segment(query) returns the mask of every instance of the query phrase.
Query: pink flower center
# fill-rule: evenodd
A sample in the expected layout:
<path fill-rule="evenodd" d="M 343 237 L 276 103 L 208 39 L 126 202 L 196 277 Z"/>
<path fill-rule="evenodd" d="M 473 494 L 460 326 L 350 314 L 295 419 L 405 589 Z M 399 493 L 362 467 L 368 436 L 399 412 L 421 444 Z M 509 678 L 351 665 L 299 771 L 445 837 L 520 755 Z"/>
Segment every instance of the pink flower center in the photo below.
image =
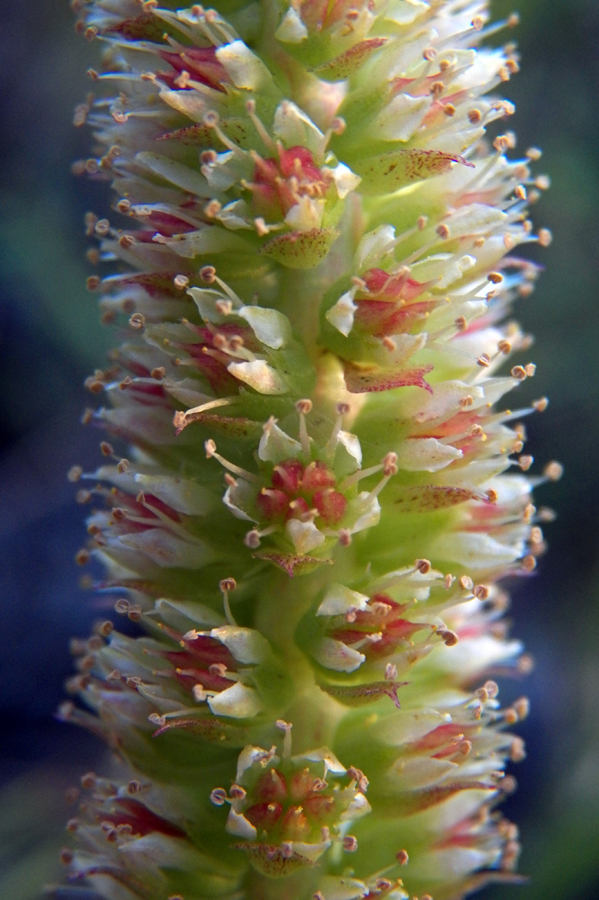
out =
<path fill-rule="evenodd" d="M 325 825 L 332 825 L 337 817 L 338 802 L 332 793 L 327 793 L 328 785 L 305 768 L 286 776 L 278 769 L 271 769 L 261 775 L 251 794 L 251 805 L 245 810 L 244 815 L 256 828 L 261 836 L 274 841 L 308 840 Z"/>
<path fill-rule="evenodd" d="M 315 164 L 311 151 L 302 146 L 296 146 L 286 150 L 279 146 L 279 158 L 263 158 L 256 155 L 253 181 L 249 187 L 253 195 L 254 212 L 268 221 L 273 222 L 284 218 L 292 207 L 297 204 L 303 195 L 315 199 L 324 197 L 328 189 L 330 181 Z"/>
<path fill-rule="evenodd" d="M 334 489 L 336 482 L 334 473 L 322 462 L 314 461 L 305 466 L 297 460 L 291 459 L 276 465 L 272 473 L 271 486 L 262 488 L 257 499 L 258 507 L 267 520 L 287 520 L 293 518 L 302 519 L 316 511 L 317 516 L 321 517 L 326 525 L 335 525 L 343 518 L 347 504 L 345 496 Z"/>

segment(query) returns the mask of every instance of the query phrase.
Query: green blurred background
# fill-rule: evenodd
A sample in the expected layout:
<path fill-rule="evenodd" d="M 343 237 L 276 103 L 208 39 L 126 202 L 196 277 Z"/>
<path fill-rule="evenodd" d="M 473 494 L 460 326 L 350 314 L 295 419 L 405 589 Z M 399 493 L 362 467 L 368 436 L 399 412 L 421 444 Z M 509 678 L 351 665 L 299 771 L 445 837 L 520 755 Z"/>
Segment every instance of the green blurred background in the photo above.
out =
<path fill-rule="evenodd" d="M 95 62 L 95 48 L 75 36 L 67 0 L 2 0 L 0 43 L 1 172 L 0 213 L 0 351 L 4 381 L 0 396 L 0 589 L 2 745 L 0 749 L 0 897 L 7 900 L 36 900 L 40 886 L 58 878 L 57 851 L 64 841 L 63 823 L 70 814 L 62 795 L 84 770 L 107 764 L 94 740 L 51 718 L 71 666 L 67 646 L 70 634 L 84 635 L 105 602 L 80 590 L 72 558 L 83 540 L 82 513 L 63 474 L 75 462 L 95 468 L 99 435 L 77 424 L 86 399 L 81 384 L 86 374 L 103 361 L 108 339 L 99 324 L 94 298 L 87 293 L 83 215 L 89 208 L 104 213 L 109 202 L 104 188 L 75 181 L 70 174 L 70 160 L 87 154 L 89 134 L 71 128 L 72 110 L 89 90 L 82 73 Z M 597 292 L 599 261 L 599 4 L 594 0 L 520 0 L 521 25 L 515 34 L 523 57 L 523 72 L 508 85 L 506 93 L 518 106 L 514 124 L 522 151 L 532 144 L 545 149 L 540 171 L 548 172 L 554 185 L 534 210 L 536 225 L 550 227 L 556 237 L 550 250 L 534 255 L 547 267 L 536 293 L 519 304 L 518 319 L 537 337 L 533 355 L 539 371 L 528 393 L 552 398 L 548 412 L 529 421 L 529 450 L 540 464 L 554 457 L 566 464 L 565 479 L 538 492 L 538 500 L 558 510 L 559 520 L 547 528 L 550 550 L 534 577 L 512 586 L 515 630 L 536 658 L 536 670 L 524 683 L 501 685 L 504 697 L 529 693 L 533 713 L 522 729 L 530 755 L 515 771 L 520 786 L 505 811 L 520 824 L 524 847 L 521 869 L 531 877 L 527 886 L 487 889 L 488 900 L 594 900 L 599 897 L 599 579 L 599 495 L 598 484 L 599 306 Z M 514 11 L 512 2 L 495 0 L 497 17 Z"/>

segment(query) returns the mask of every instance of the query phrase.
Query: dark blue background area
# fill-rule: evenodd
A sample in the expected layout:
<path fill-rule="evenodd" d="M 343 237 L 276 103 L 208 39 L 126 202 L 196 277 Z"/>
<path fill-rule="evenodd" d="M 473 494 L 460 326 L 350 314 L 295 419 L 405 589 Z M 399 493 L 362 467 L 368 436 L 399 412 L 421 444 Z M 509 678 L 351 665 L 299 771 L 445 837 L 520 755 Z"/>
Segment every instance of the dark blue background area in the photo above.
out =
<path fill-rule="evenodd" d="M 71 635 L 86 636 L 94 619 L 106 614 L 110 600 L 82 591 L 73 558 L 85 539 L 82 510 L 65 473 L 75 462 L 92 471 L 99 463 L 99 433 L 78 424 L 87 399 L 81 382 L 104 358 L 109 338 L 99 326 L 94 297 L 87 293 L 83 215 L 89 208 L 104 214 L 109 202 L 106 190 L 70 177 L 70 161 L 87 154 L 89 133 L 71 127 L 72 109 L 90 89 L 83 72 L 95 63 L 95 48 L 74 36 L 67 0 L 0 3 L 0 114 L 2 119 L 0 189 L 0 719 L 0 898 L 35 900 L 40 883 L 53 878 L 62 825 L 69 813 L 62 800 L 63 788 L 94 765 L 109 765 L 94 739 L 52 719 L 63 696 L 63 681 L 73 672 L 67 644 Z M 566 465 L 565 479 L 538 491 L 538 502 L 556 508 L 560 518 L 546 529 L 550 550 L 533 576 L 512 585 L 514 630 L 536 659 L 536 671 L 524 682 L 501 684 L 504 698 L 527 693 L 532 699 L 532 716 L 520 729 L 528 744 L 529 758 L 514 770 L 521 787 L 506 805 L 506 813 L 521 824 L 524 849 L 522 868 L 533 879 L 526 887 L 489 889 L 488 897 L 528 900 L 592 900 L 599 895 L 599 575 L 598 404 L 599 396 L 599 155 L 599 4 L 590 0 L 521 0 L 522 25 L 515 34 L 523 55 L 523 71 L 505 89 L 518 108 L 513 124 L 522 152 L 533 143 L 546 151 L 538 170 L 549 172 L 554 186 L 532 213 L 536 224 L 551 227 L 556 241 L 548 251 L 530 250 L 547 268 L 534 295 L 520 303 L 516 316 L 537 339 L 532 355 L 539 368 L 535 380 L 522 386 L 522 401 L 546 394 L 552 399 L 548 411 L 528 421 L 529 451 L 540 465 L 555 457 Z M 513 11 L 511 2 L 494 3 L 498 15 Z"/>

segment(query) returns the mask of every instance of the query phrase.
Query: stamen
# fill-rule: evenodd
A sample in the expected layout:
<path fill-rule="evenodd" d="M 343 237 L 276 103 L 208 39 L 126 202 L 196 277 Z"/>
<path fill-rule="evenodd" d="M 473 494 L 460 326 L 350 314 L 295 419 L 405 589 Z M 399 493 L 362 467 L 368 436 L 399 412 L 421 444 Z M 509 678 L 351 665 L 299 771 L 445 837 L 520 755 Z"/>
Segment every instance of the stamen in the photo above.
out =
<path fill-rule="evenodd" d="M 276 727 L 285 733 L 282 753 L 283 759 L 291 759 L 292 743 L 291 731 L 293 727 L 291 723 L 288 723 L 283 720 L 276 720 Z"/>
<path fill-rule="evenodd" d="M 261 479 L 256 475 L 230 462 L 217 452 L 216 445 L 212 439 L 208 439 L 204 445 L 207 460 L 212 457 L 217 459 L 225 469 L 239 476 L 252 483 L 259 484 Z"/>
<path fill-rule="evenodd" d="M 345 479 L 339 484 L 338 489 L 341 493 L 345 493 L 350 488 L 356 484 L 361 480 L 381 471 L 383 467 L 381 463 L 377 465 L 373 466 L 366 469 L 357 471 Z"/>
<path fill-rule="evenodd" d="M 250 99 L 246 101 L 246 110 L 262 141 L 269 151 L 274 152 L 277 150 L 277 144 L 274 140 L 268 133 L 262 122 L 255 112 L 256 106 L 255 100 Z"/>
<path fill-rule="evenodd" d="M 223 595 L 223 600 L 225 616 L 230 625 L 236 626 L 237 624 L 232 614 L 230 607 L 228 595 L 231 591 L 235 590 L 237 586 L 235 579 L 230 577 L 220 581 L 219 588 Z"/>
<path fill-rule="evenodd" d="M 299 417 L 299 432 L 300 442 L 302 446 L 302 450 L 308 455 L 310 451 L 310 440 L 307 429 L 305 417 L 312 411 L 312 401 L 309 399 L 300 399 L 295 404 Z"/>
<path fill-rule="evenodd" d="M 350 409 L 349 405 L 344 403 L 338 403 L 336 407 L 337 416 L 331 435 L 324 448 L 326 456 L 331 459 L 334 456 L 337 445 L 339 432 L 341 431 L 343 421 L 343 417 L 349 413 Z"/>
<path fill-rule="evenodd" d="M 212 110 L 207 113 L 204 117 L 203 124 L 208 128 L 213 130 L 223 145 L 233 152 L 240 160 L 245 161 L 246 157 L 246 153 L 235 143 L 226 136 L 219 125 L 219 114 Z"/>

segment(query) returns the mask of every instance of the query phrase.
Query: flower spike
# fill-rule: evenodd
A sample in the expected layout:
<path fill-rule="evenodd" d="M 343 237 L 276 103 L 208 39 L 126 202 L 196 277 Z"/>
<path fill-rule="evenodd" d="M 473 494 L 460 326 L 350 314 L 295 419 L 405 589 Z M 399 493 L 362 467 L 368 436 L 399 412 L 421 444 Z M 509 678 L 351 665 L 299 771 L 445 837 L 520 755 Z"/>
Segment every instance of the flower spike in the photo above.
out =
<path fill-rule="evenodd" d="M 81 503 L 92 503 L 80 564 L 96 559 L 105 569 L 97 588 L 117 593 L 114 612 L 138 624 L 135 637 L 103 622 L 89 639 L 72 644 L 77 668 L 58 716 L 97 733 L 117 755 L 122 769 L 110 780 L 87 773 L 79 814 L 68 824 L 76 845 L 62 856 L 73 889 L 106 900 L 312 900 L 458 900 L 491 880 L 517 881 L 518 832 L 497 807 L 516 785 L 507 767 L 525 757 L 524 744 L 511 730 L 529 713 L 525 697 L 502 707 L 496 678 L 529 672 L 533 662 L 507 633 L 505 576 L 530 577 L 546 544 L 541 527 L 553 514 L 532 504 L 531 490 L 562 475 L 559 463 L 540 464 L 524 451 L 523 416 L 547 408 L 546 398 L 505 409 L 502 398 L 536 373 L 526 353 L 532 340 L 507 318 L 515 301 L 533 291 L 540 268 L 523 257 L 529 242 L 549 246 L 551 234 L 528 219 L 528 207 L 549 182 L 537 169 L 540 150 L 518 155 L 507 122 L 516 110 L 499 95 L 520 64 L 514 46 L 488 47 L 485 39 L 517 24 L 516 17 L 492 24 L 486 0 L 401 0 L 391 3 L 310 0 L 182 6 L 171 0 L 74 0 L 79 32 L 103 45 L 102 70 L 90 73 L 96 94 L 77 110 L 75 124 L 93 129 L 95 156 L 75 164 L 75 173 L 113 184 L 114 214 L 85 217 L 94 269 L 87 287 L 98 294 L 104 323 L 120 330 L 121 345 L 85 384 L 99 404 L 83 418 L 106 429 L 97 471 L 70 470 Z"/>

